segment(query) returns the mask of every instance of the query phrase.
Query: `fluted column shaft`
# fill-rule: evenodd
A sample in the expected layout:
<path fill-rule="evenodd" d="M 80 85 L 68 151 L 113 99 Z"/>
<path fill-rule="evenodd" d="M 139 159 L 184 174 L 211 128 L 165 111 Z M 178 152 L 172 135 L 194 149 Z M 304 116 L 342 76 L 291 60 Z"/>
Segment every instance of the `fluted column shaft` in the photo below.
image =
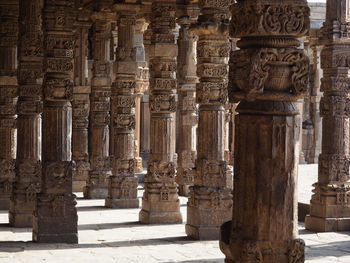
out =
<path fill-rule="evenodd" d="M 19 4 L 18 0 L 1 0 L 0 3 L 0 144 L 3 148 L 0 152 L 0 209 L 5 209 L 6 211 L 9 207 L 12 188 L 12 184 L 15 178 L 15 165 L 17 141 L 17 132 L 16 121 L 17 115 L 16 108 L 18 96 L 17 65 L 17 52 L 18 30 L 18 20 Z"/>
<path fill-rule="evenodd" d="M 86 187 L 84 189 L 84 198 L 106 198 L 108 191 L 108 178 L 111 174 L 110 157 L 110 107 L 111 85 L 111 69 L 112 67 L 110 59 L 111 22 L 101 19 L 97 19 L 93 25 L 93 67 L 92 72 L 93 76 L 91 82 L 90 109 L 89 151 L 91 168 L 90 169 L 89 176 Z"/>
<path fill-rule="evenodd" d="M 44 87 L 43 127 L 42 156 L 42 188 L 36 199 L 36 209 L 34 213 L 33 232 L 33 241 L 48 243 L 77 243 L 77 221 L 76 198 L 72 191 L 72 177 L 73 167 L 71 146 L 72 132 L 72 111 L 74 64 L 74 48 L 75 38 L 74 29 L 75 13 L 73 0 L 58 1 L 45 0 L 43 11 L 44 46 L 44 70 L 45 74 Z"/>
<path fill-rule="evenodd" d="M 227 91 L 228 65 L 228 61 L 230 49 L 230 42 L 228 36 L 228 22 L 230 1 L 223 1 L 221 6 L 217 7 L 215 2 L 208 1 L 204 1 L 199 4 L 201 11 L 197 24 L 192 27 L 193 32 L 198 35 L 197 48 L 197 74 L 199 78 L 199 83 L 197 84 L 196 99 L 199 106 L 198 138 L 196 168 L 196 172 L 194 180 L 194 186 L 190 188 L 190 197 L 187 209 L 187 217 L 186 234 L 191 237 L 197 239 L 219 239 L 219 226 L 231 218 L 232 212 L 232 169 L 227 163 L 224 157 L 225 143 L 225 117 L 226 111 L 225 106 L 228 101 Z"/>
<path fill-rule="evenodd" d="M 42 4 L 40 0 L 31 1 L 25 0 L 20 2 L 20 11 L 19 30 L 20 34 L 19 43 L 19 72 L 18 76 L 19 88 L 17 131 L 17 145 L 16 176 L 14 185 L 9 214 L 9 220 L 11 225 L 15 227 L 32 227 L 32 216 L 35 206 L 35 195 L 40 191 L 41 175 L 41 116 L 43 108 L 42 99 L 43 89 L 42 91 L 43 77 L 42 64 L 43 56 L 43 41 L 41 12 Z"/>
<path fill-rule="evenodd" d="M 152 16 L 151 25 L 152 35 L 151 42 L 152 46 L 150 56 L 150 109 L 151 113 L 150 136 L 150 157 L 148 165 L 148 171 L 145 181 L 145 190 L 142 201 L 142 209 L 139 215 L 140 222 L 145 223 L 175 223 L 182 222 L 177 186 L 175 179 L 175 143 L 176 138 L 175 129 L 175 116 L 177 105 L 177 97 L 176 93 L 177 83 L 176 79 L 177 61 L 177 49 L 175 36 L 174 32 L 176 24 L 175 18 L 176 12 L 176 1 L 171 0 L 167 1 L 159 1 L 157 0 L 152 2 Z"/>
<path fill-rule="evenodd" d="M 198 124 L 196 97 L 196 85 L 197 81 L 196 68 L 196 41 L 195 37 L 189 34 L 189 26 L 197 21 L 195 19 L 188 16 L 183 16 L 176 22 L 181 26 L 179 35 L 178 44 L 179 51 L 178 60 L 178 78 L 179 108 L 178 129 L 179 133 L 178 136 L 180 139 L 178 143 L 179 147 L 178 152 L 178 164 L 176 181 L 179 185 L 179 195 L 188 196 L 189 192 L 189 186 L 193 185 L 194 181 L 194 171 L 196 156 L 197 122 Z M 193 10 L 197 12 L 200 10 Z"/>
<path fill-rule="evenodd" d="M 73 120 L 72 143 L 72 157 L 76 164 L 76 167 L 73 173 L 73 191 L 82 192 L 88 178 L 89 168 L 90 170 L 88 147 L 88 135 L 89 119 L 90 103 L 89 98 L 91 90 L 88 81 L 88 63 L 87 59 L 88 51 L 88 32 L 90 25 L 86 20 L 82 13 L 81 16 L 78 16 L 76 35 L 75 61 L 74 74 L 74 79 L 73 100 L 72 104 L 73 110 Z"/>
<path fill-rule="evenodd" d="M 348 87 L 350 80 L 348 72 L 350 58 L 349 54 L 350 50 L 350 33 L 348 27 L 350 21 L 349 12 L 349 2 L 345 0 L 336 1 L 328 0 L 327 4 L 326 21 L 322 30 L 321 42 L 324 46 L 321 55 L 321 66 L 323 70 L 323 77 L 321 83 L 321 90 L 323 94 L 320 105 L 322 120 L 322 149 L 319 158 L 319 168 L 318 181 L 315 185 L 314 193 L 311 200 L 310 215 L 306 217 L 305 225 L 307 229 L 318 232 L 337 231 L 346 231 L 350 230 L 350 209 L 349 205 L 350 199 L 350 165 L 349 144 L 350 128 L 349 124 L 350 112 L 349 108 L 350 102 L 350 91 Z"/>
<path fill-rule="evenodd" d="M 308 33 L 310 22 L 310 11 L 306 1 L 302 0 L 266 1 L 247 0 L 239 1 L 231 7 L 232 15 L 230 31 L 232 37 L 240 39 L 237 44 L 240 50 L 232 52 L 230 60 L 229 91 L 230 102 L 240 102 L 237 108 L 235 136 L 235 162 L 232 222 L 222 225 L 220 247 L 226 256 L 226 263 L 243 263 L 247 262 L 278 263 L 304 262 L 304 242 L 298 238 L 297 197 L 297 172 L 299 152 L 300 120 L 297 103 L 308 91 L 309 61 L 298 39 Z"/>
<path fill-rule="evenodd" d="M 118 208 L 126 208 L 139 207 L 139 202 L 137 195 L 138 180 L 135 174 L 136 165 L 134 152 L 135 120 L 135 100 L 136 74 L 137 70 L 135 46 L 135 35 L 136 13 L 129 10 L 125 10 L 118 15 L 118 45 L 116 53 L 115 72 L 116 76 L 112 88 L 112 132 L 113 140 L 112 175 L 109 181 L 108 196 L 105 203 L 107 207 Z"/>

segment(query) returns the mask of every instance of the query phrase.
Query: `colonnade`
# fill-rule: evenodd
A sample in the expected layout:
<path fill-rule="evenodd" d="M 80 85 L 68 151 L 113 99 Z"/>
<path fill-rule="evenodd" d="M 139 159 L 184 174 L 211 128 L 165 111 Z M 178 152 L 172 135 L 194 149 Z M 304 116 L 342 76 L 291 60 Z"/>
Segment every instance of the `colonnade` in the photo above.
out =
<path fill-rule="evenodd" d="M 203 0 L 183 3 L 173 0 L 116 3 L 106 0 L 88 2 L 68 0 L 0 0 L 0 7 L 0 182 L 0 209 L 9 209 L 10 224 L 15 227 L 33 226 L 33 239 L 38 242 L 78 242 L 76 198 L 72 191 L 83 190 L 85 198 L 103 198 L 108 208 L 141 208 L 139 218 L 140 223 L 182 223 L 179 194 L 188 196 L 186 234 L 195 239 L 218 239 L 221 231 L 220 246 L 229 262 L 250 262 L 254 259 L 260 262 L 304 262 L 304 242 L 297 238 L 297 170 L 302 123 L 297 104 L 307 93 L 314 131 L 311 146 L 307 148 L 307 159 L 317 162 L 319 152 L 319 178 L 311 204 L 311 211 L 306 220 L 306 228 L 318 231 L 348 230 L 349 160 L 348 67 L 349 39 L 346 25 L 349 21 L 347 1 L 328 0 L 326 21 L 322 31 L 310 31 L 310 11 L 305 0 L 223 1 Z M 143 170 L 142 157 L 148 157 L 142 202 L 137 198 L 138 182 L 137 174 Z M 311 71 L 308 58 L 301 45 L 301 37 L 309 36 L 309 48 L 313 54 Z M 324 73 L 320 90 L 317 82 L 309 89 L 310 71 L 319 76 Z M 321 69 L 318 63 L 321 48 Z"/>

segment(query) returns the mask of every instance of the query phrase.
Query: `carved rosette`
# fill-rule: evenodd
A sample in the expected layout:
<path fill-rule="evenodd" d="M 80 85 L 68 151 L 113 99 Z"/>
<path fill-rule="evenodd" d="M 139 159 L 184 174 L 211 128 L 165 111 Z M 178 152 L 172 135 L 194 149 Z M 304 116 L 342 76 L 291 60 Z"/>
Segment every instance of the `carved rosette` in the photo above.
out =
<path fill-rule="evenodd" d="M 17 54 L 18 26 L 19 4 L 17 0 L 12 0 L 10 1 L 0 1 L 0 14 L 1 18 L 0 27 L 0 104 L 0 142 L 3 149 L 0 154 L 0 209 L 7 210 L 9 207 L 12 188 L 12 184 L 15 178 L 16 140 L 16 123 L 17 113 L 16 108 L 18 93 L 17 68 Z"/>
<path fill-rule="evenodd" d="M 165 1 L 157 0 L 152 2 L 151 29 L 151 43 L 152 47 L 150 57 L 150 109 L 151 113 L 150 132 L 150 157 L 148 165 L 148 171 L 145 181 L 145 190 L 142 201 L 142 209 L 139 215 L 140 222 L 145 223 L 175 223 L 182 222 L 182 217 L 180 213 L 180 206 L 175 179 L 176 156 L 175 149 L 176 131 L 175 122 L 175 115 L 177 108 L 177 83 L 176 79 L 177 61 L 178 50 L 177 50 L 175 33 L 176 25 L 176 0 Z"/>
<path fill-rule="evenodd" d="M 111 70 L 110 51 L 111 29 L 111 23 L 102 19 L 97 19 L 93 25 L 93 41 L 92 45 L 93 53 L 93 65 L 92 72 L 93 76 L 91 82 L 90 106 L 89 141 L 89 148 L 90 164 L 91 168 L 84 192 L 84 198 L 106 198 L 108 190 L 108 178 L 111 174 L 110 153 L 109 154 L 110 142 L 110 128 L 111 88 Z"/>
<path fill-rule="evenodd" d="M 139 208 L 139 203 L 137 196 L 137 192 L 138 180 L 135 176 L 136 165 L 134 148 L 135 146 L 135 133 L 136 121 L 135 110 L 136 106 L 135 97 L 137 66 L 136 59 L 135 36 L 136 14 L 133 10 L 124 11 L 119 14 L 118 21 L 118 46 L 116 52 L 115 72 L 116 76 L 112 86 L 112 103 L 111 107 L 112 119 L 111 124 L 113 140 L 112 144 L 113 154 L 111 163 L 112 167 L 112 175 L 109 181 L 108 192 L 108 196 L 106 199 L 105 206 L 113 208 Z"/>
<path fill-rule="evenodd" d="M 219 226 L 231 218 L 232 204 L 232 169 L 224 160 L 225 142 L 225 106 L 228 102 L 228 94 L 227 90 L 229 69 L 228 62 L 230 51 L 230 44 L 228 34 L 229 8 L 232 2 L 228 0 L 220 1 L 204 0 L 199 2 L 201 13 L 196 24 L 192 25 L 190 30 L 198 36 L 197 47 L 197 73 L 199 81 L 196 86 L 196 101 L 199 105 L 197 158 L 195 163 L 194 184 L 190 189 L 189 202 L 187 209 L 187 217 L 186 232 L 188 236 L 197 239 L 219 239 Z"/>
<path fill-rule="evenodd" d="M 75 13 L 73 0 L 58 1 L 50 0 L 45 0 L 43 9 L 44 47 L 44 61 L 43 61 L 45 76 L 43 87 L 44 91 L 42 150 L 42 188 L 36 199 L 36 207 L 33 220 L 33 240 L 39 242 L 52 242 L 77 243 L 77 214 L 75 196 L 72 192 L 72 175 L 75 164 L 72 160 L 71 144 L 72 130 L 72 103 L 73 96 L 74 58 L 75 36 L 74 31 Z"/>
<path fill-rule="evenodd" d="M 323 70 L 323 77 L 321 81 L 321 90 L 323 93 L 320 104 L 320 114 L 322 118 L 322 150 L 319 156 L 319 172 L 318 181 L 315 185 L 314 194 L 311 200 L 310 215 L 306 217 L 305 225 L 307 229 L 320 232 L 337 231 L 349 231 L 349 226 L 350 208 L 348 204 L 350 169 L 349 140 L 350 132 L 349 126 L 350 118 L 350 101 L 349 97 L 350 93 L 349 87 L 350 79 L 348 73 L 348 69 L 350 65 L 350 56 L 349 19 L 348 15 L 349 11 L 348 1 L 343 0 L 339 1 L 332 1 L 327 1 L 327 8 L 326 21 L 322 30 L 321 44 L 324 46 L 321 52 L 321 67 Z"/>
<path fill-rule="evenodd" d="M 297 233 L 297 208 L 296 191 L 298 155 L 298 142 L 300 134 L 300 120 L 296 104 L 297 100 L 304 97 L 308 87 L 309 60 L 300 47 L 299 38 L 307 34 L 310 26 L 310 12 L 306 0 L 287 0 L 283 1 L 267 0 L 246 0 L 238 2 L 231 6 L 232 16 L 230 27 L 231 38 L 239 38 L 237 46 L 241 49 L 230 53 L 229 96 L 232 103 L 240 102 L 237 108 L 238 114 L 235 118 L 235 159 L 234 202 L 232 223 L 230 229 L 223 225 L 222 230 L 228 238 L 223 237 L 220 241 L 220 246 L 228 261 L 237 262 L 275 262 L 277 258 L 280 263 L 304 262 L 304 242 L 296 239 Z"/>
<path fill-rule="evenodd" d="M 19 59 L 18 77 L 19 89 L 19 98 L 17 108 L 18 115 L 17 126 L 17 140 L 18 146 L 17 150 L 16 171 L 16 175 L 11 202 L 9 214 L 10 224 L 16 227 L 32 227 L 32 216 L 35 206 L 35 195 L 40 191 L 41 175 L 41 114 L 43 109 L 42 98 L 42 87 L 43 77 L 42 66 L 43 52 L 41 11 L 42 5 L 40 1 L 20 1 L 20 26 L 19 30 L 20 36 L 18 45 Z"/>

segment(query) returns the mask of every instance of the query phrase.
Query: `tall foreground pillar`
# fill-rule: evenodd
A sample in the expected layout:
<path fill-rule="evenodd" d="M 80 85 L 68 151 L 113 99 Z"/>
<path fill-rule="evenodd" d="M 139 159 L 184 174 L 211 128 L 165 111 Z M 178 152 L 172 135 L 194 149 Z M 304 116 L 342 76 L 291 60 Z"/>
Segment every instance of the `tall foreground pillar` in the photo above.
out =
<path fill-rule="evenodd" d="M 233 52 L 230 62 L 229 93 L 231 102 L 241 101 L 237 108 L 235 142 L 235 163 L 233 220 L 222 225 L 220 247 L 225 254 L 227 263 L 257 262 L 266 263 L 281 263 L 304 262 L 304 242 L 298 238 L 297 197 L 297 173 L 299 150 L 297 142 L 300 135 L 300 116 L 297 109 L 297 101 L 306 93 L 308 85 L 309 61 L 300 45 L 299 38 L 307 34 L 310 25 L 308 4 L 303 0 L 244 0 L 232 5 L 232 16 L 230 32 L 232 37 L 239 38 L 238 45 L 240 50 Z"/>
<path fill-rule="evenodd" d="M 75 38 L 74 31 L 75 12 L 73 0 L 59 1 L 45 0 L 43 11 L 44 45 L 44 70 L 46 74 L 44 82 L 43 132 L 42 141 L 42 191 L 37 195 L 33 226 L 33 241 L 45 243 L 77 243 L 78 239 L 77 232 L 77 221 L 76 198 L 72 191 L 72 177 L 73 167 L 71 147 L 72 127 L 72 105 L 74 65 L 74 42 Z"/>
<path fill-rule="evenodd" d="M 42 0 L 24 0 L 19 3 L 20 11 L 19 29 L 20 34 L 19 43 L 19 72 L 18 76 L 19 88 L 19 92 L 17 130 L 18 145 L 17 149 L 16 174 L 9 214 L 9 221 L 12 226 L 17 227 L 31 227 L 35 202 L 36 193 L 40 192 L 41 174 L 41 116 L 43 108 L 42 97 L 43 92 L 42 88 L 43 80 L 42 64 L 43 56 L 43 41 L 41 13 L 42 7 Z"/>
<path fill-rule="evenodd" d="M 189 34 L 190 25 L 195 23 L 199 11 L 198 8 L 188 7 L 188 9 L 183 11 L 183 16 L 178 19 L 177 23 L 181 26 L 179 35 L 178 44 L 179 51 L 178 60 L 178 81 L 179 105 L 178 130 L 178 138 L 180 138 L 178 145 L 178 164 L 176 181 L 179 185 L 179 194 L 183 196 L 189 196 L 189 187 L 193 185 L 194 181 L 194 170 L 196 157 L 197 125 L 198 121 L 196 103 L 196 85 L 197 81 L 196 68 L 196 41 L 195 37 Z"/>
<path fill-rule="evenodd" d="M 156 0 L 152 2 L 152 19 L 151 23 L 152 37 L 151 41 L 152 45 L 150 57 L 150 106 L 151 116 L 150 139 L 150 157 L 148 165 L 148 171 L 145 181 L 145 191 L 142 200 L 142 209 L 139 215 L 140 223 L 182 223 L 182 218 L 180 211 L 180 202 L 179 202 L 177 185 L 175 181 L 175 140 L 176 136 L 175 131 L 175 116 L 177 105 L 177 97 L 176 92 L 177 84 L 176 77 L 177 63 L 176 61 L 177 53 L 176 39 L 174 30 L 176 25 L 176 0 Z"/>
<path fill-rule="evenodd" d="M 16 108 L 18 96 L 17 67 L 17 51 L 18 29 L 18 20 L 19 4 L 18 0 L 1 0 L 0 3 L 0 143 L 1 147 L 0 156 L 0 210 L 7 210 L 9 207 L 12 188 L 12 184 L 15 178 L 15 170 L 16 148 L 17 141 L 16 112 Z"/>
<path fill-rule="evenodd" d="M 321 66 L 323 70 L 323 78 L 321 82 L 321 91 L 323 91 L 323 96 L 321 100 L 320 109 L 322 118 L 322 149 L 319 159 L 319 168 L 318 181 L 315 185 L 314 193 L 311 200 L 310 215 L 306 217 L 305 223 L 306 229 L 319 232 L 330 231 L 346 231 L 350 230 L 350 208 L 349 204 L 350 200 L 350 170 L 349 141 L 350 131 L 349 127 L 350 107 L 350 91 L 348 87 L 350 82 L 349 74 L 350 58 L 350 40 L 348 28 L 348 23 L 350 22 L 349 9 L 349 1 L 345 0 L 327 0 L 326 21 L 322 30 L 322 35 L 321 42 L 324 46 L 321 55 Z"/>
<path fill-rule="evenodd" d="M 110 157 L 109 153 L 110 143 L 110 107 L 111 85 L 111 63 L 110 58 L 111 23 L 104 19 L 105 14 L 100 13 L 94 22 L 93 27 L 93 36 L 92 43 L 93 61 L 90 102 L 90 124 L 89 137 L 90 169 L 86 187 L 84 189 L 84 198 L 106 198 L 108 191 L 108 178 L 111 174 Z"/>
<path fill-rule="evenodd" d="M 226 111 L 225 106 L 228 102 L 227 84 L 228 86 L 228 61 L 230 50 L 230 44 L 228 36 L 228 28 L 230 0 L 224 0 L 219 7 L 215 1 L 201 1 L 199 5 L 201 12 L 196 25 L 192 27 L 192 31 L 198 35 L 197 48 L 197 74 L 200 82 L 197 84 L 196 97 L 199 108 L 198 137 L 196 171 L 194 182 L 194 186 L 190 188 L 190 196 L 187 208 L 187 214 L 186 235 L 196 239 L 218 239 L 220 226 L 231 218 L 232 214 L 232 169 L 225 160 L 225 119 Z"/>
<path fill-rule="evenodd" d="M 116 208 L 139 208 L 139 201 L 137 197 L 138 178 L 135 176 L 136 164 L 134 152 L 135 120 L 135 96 L 137 65 L 136 61 L 135 42 L 135 35 L 136 13 L 129 9 L 133 8 L 125 6 L 125 10 L 120 13 L 118 19 L 118 45 L 116 53 L 115 73 L 116 77 L 112 87 L 112 105 L 111 109 L 112 113 L 112 132 L 113 140 L 112 175 L 109 181 L 108 192 L 108 196 L 105 203 L 107 207 Z"/>

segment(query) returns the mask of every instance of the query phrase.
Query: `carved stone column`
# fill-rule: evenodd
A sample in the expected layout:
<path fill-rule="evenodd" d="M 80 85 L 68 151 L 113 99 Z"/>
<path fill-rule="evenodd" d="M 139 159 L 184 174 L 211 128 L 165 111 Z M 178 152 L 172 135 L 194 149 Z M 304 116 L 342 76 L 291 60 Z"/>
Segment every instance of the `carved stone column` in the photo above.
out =
<path fill-rule="evenodd" d="M 198 35 L 197 48 L 197 72 L 200 84 L 197 84 L 196 96 L 199 107 L 198 138 L 196 168 L 196 172 L 194 180 L 194 186 L 190 188 L 190 196 L 187 209 L 187 215 L 186 234 L 195 239 L 219 239 L 219 226 L 231 218 L 232 214 L 232 168 L 227 163 L 224 156 L 225 144 L 224 140 L 225 132 L 225 117 L 226 111 L 225 106 L 228 102 L 227 90 L 228 66 L 228 62 L 230 50 L 230 42 L 228 36 L 229 7 L 231 3 L 229 0 L 221 1 L 219 7 L 217 2 L 206 0 L 200 2 L 201 14 L 198 19 L 198 23 L 191 29 Z"/>
<path fill-rule="evenodd" d="M 313 71 L 313 75 L 314 79 L 312 88 L 311 93 L 310 104 L 311 119 L 313 124 L 314 132 L 313 137 L 313 141 L 310 156 L 310 161 L 313 163 L 318 163 L 318 159 L 321 152 L 322 142 L 322 122 L 320 112 L 320 103 L 322 94 L 320 90 L 321 84 L 321 79 L 323 75 L 323 72 L 321 68 L 320 61 L 320 57 L 322 46 L 319 44 L 318 37 L 314 36 L 314 38 L 310 41 L 310 45 L 313 52 L 314 66 Z"/>
<path fill-rule="evenodd" d="M 110 107 L 111 85 L 111 61 L 109 60 L 110 54 L 111 23 L 104 20 L 104 16 L 102 12 L 96 20 L 93 25 L 93 41 L 92 45 L 93 51 L 93 67 L 92 71 L 93 75 L 91 82 L 90 111 L 89 147 L 91 167 L 86 187 L 84 189 L 84 198 L 106 198 L 108 193 L 108 177 L 111 176 L 110 157 L 109 153 L 110 143 Z"/>
<path fill-rule="evenodd" d="M 176 181 L 179 185 L 179 195 L 185 196 L 189 196 L 189 187 L 194 184 L 194 170 L 196 157 L 197 125 L 198 121 L 196 103 L 196 85 L 197 81 L 196 68 L 196 38 L 188 33 L 190 25 L 196 22 L 196 14 L 198 17 L 198 9 L 190 8 L 188 10 L 184 10 L 183 16 L 178 19 L 177 22 L 181 27 L 178 42 L 179 53 L 178 58 L 178 78 L 179 108 L 178 129 L 179 133 L 178 136 L 180 139 L 178 143 L 178 164 Z M 190 17 L 189 15 L 194 15 L 194 17 Z"/>
<path fill-rule="evenodd" d="M 220 246 L 226 257 L 226 263 L 241 262 L 282 263 L 304 262 L 304 242 L 298 238 L 297 197 L 297 172 L 299 151 L 298 140 L 300 135 L 300 115 L 298 115 L 297 102 L 306 93 L 308 85 L 309 61 L 298 39 L 307 34 L 310 24 L 310 12 L 306 0 L 244 0 L 232 5 L 231 36 L 241 40 L 237 42 L 240 50 L 233 52 L 230 61 L 229 94 L 231 102 L 240 102 L 237 108 L 235 142 L 235 164 L 233 221 L 222 225 Z"/>
<path fill-rule="evenodd" d="M 136 12 L 129 9 L 133 8 L 126 6 L 119 14 L 118 21 L 118 45 L 116 54 L 115 71 L 116 77 L 112 87 L 112 125 L 113 147 L 112 169 L 113 175 L 109 178 L 108 195 L 106 199 L 105 206 L 113 208 L 139 208 L 139 202 L 137 195 L 138 179 L 135 175 L 135 171 L 136 165 L 134 151 L 135 113 L 135 96 L 137 65 L 136 61 L 135 36 Z"/>
<path fill-rule="evenodd" d="M 88 80 L 88 62 L 87 58 L 88 54 L 88 31 L 90 26 L 87 15 L 82 11 L 80 11 L 76 24 L 77 28 L 76 35 L 75 61 L 74 74 L 73 107 L 73 122 L 72 145 L 72 157 L 76 164 L 76 168 L 73 173 L 73 191 L 82 192 L 88 178 L 89 168 L 90 170 L 88 147 L 88 133 L 89 121 L 90 101 L 89 97 L 91 91 Z"/>
<path fill-rule="evenodd" d="M 72 110 L 74 66 L 74 48 L 75 36 L 74 31 L 75 13 L 73 0 L 59 1 L 45 0 L 43 11 L 44 39 L 44 70 L 46 74 L 44 81 L 44 96 L 42 150 L 42 188 L 36 199 L 36 207 L 33 220 L 33 241 L 45 243 L 77 243 L 78 239 L 77 232 L 77 222 L 76 197 L 72 192 L 72 179 L 73 167 L 71 147 L 72 127 Z"/>
<path fill-rule="evenodd" d="M 137 71 L 136 77 L 135 100 L 135 148 L 134 152 L 136 164 L 135 171 L 139 173 L 143 172 L 142 159 L 140 155 L 141 133 L 141 101 L 143 96 L 149 85 L 149 72 L 148 63 L 146 62 L 144 42 L 143 43 L 144 36 L 144 32 L 146 31 L 148 24 L 143 20 L 138 20 L 135 27 L 135 47 L 136 51 Z"/>
<path fill-rule="evenodd" d="M 16 175 L 11 202 L 9 214 L 9 221 L 12 226 L 17 227 L 32 227 L 32 217 L 35 206 L 35 201 L 36 193 L 40 192 L 41 172 L 41 133 L 42 93 L 43 71 L 42 73 L 43 62 L 43 41 L 41 13 L 42 5 L 42 0 L 24 0 L 20 2 L 20 16 L 19 25 L 20 29 L 19 48 L 19 72 L 18 76 L 19 88 L 19 92 L 17 129 L 18 141 L 16 167 Z"/>
<path fill-rule="evenodd" d="M 16 108 L 18 96 L 17 67 L 17 52 L 18 30 L 18 15 L 19 9 L 18 4 L 18 0 L 1 0 L 0 3 L 0 84 L 0 143 L 1 147 L 0 156 L 0 209 L 5 210 L 9 208 L 11 192 L 12 192 L 12 184 L 15 178 L 15 170 L 16 148 L 17 141 L 16 112 Z"/>
<path fill-rule="evenodd" d="M 349 88 L 350 80 L 348 72 L 350 65 L 350 36 L 349 27 L 350 23 L 349 10 L 349 1 L 345 0 L 328 0 L 327 4 L 326 21 L 322 30 L 321 42 L 324 46 L 321 55 L 321 66 L 323 70 L 323 78 L 321 82 L 321 91 L 323 91 L 323 96 L 321 100 L 321 111 L 323 131 L 322 136 L 322 152 L 319 158 L 319 168 L 318 181 L 315 185 L 314 193 L 311 200 L 310 215 L 306 217 L 305 225 L 308 230 L 320 232 L 327 231 L 346 231 L 350 230 L 350 182 L 350 170 L 349 141 L 350 131 L 349 127 L 350 107 L 350 93 Z"/>
<path fill-rule="evenodd" d="M 151 113 L 150 142 L 150 157 L 148 165 L 148 171 L 145 181 L 145 190 L 142 201 L 142 209 L 139 215 L 139 219 L 141 223 L 178 223 L 182 222 L 182 217 L 180 211 L 180 204 L 178 196 L 177 184 L 175 181 L 175 141 L 176 135 L 175 120 L 175 116 L 177 105 L 177 98 L 176 94 L 177 84 L 176 78 L 177 62 L 176 64 L 177 53 L 176 38 L 174 32 L 176 25 L 176 0 L 170 0 L 168 1 L 156 0 L 152 2 L 152 19 L 151 24 L 152 36 L 151 40 L 152 46 L 150 56 L 150 109 Z"/>

